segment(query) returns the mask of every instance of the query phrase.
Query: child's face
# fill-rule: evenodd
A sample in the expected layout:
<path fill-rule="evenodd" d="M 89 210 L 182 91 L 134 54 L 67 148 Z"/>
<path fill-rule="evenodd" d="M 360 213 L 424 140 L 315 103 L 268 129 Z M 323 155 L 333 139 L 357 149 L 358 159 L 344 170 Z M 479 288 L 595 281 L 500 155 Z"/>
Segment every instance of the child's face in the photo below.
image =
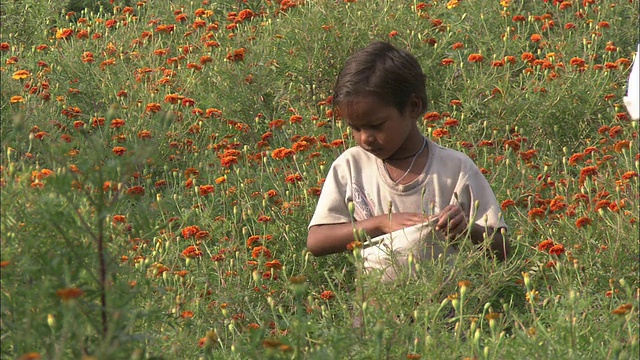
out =
<path fill-rule="evenodd" d="M 339 106 L 340 113 L 347 125 L 351 128 L 354 138 L 358 145 L 375 156 L 383 160 L 392 157 L 402 156 L 406 152 L 410 153 L 416 151 L 405 141 L 412 132 L 419 132 L 416 121 L 421 109 L 420 101 L 414 96 L 403 112 L 390 105 L 384 103 L 372 96 L 366 96 L 346 101 Z"/>

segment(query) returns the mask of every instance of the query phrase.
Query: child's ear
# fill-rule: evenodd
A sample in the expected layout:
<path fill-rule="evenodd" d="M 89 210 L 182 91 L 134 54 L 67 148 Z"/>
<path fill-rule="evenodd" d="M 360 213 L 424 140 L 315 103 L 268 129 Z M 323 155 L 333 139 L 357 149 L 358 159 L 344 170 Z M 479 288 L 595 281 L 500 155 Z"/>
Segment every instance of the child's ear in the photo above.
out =
<path fill-rule="evenodd" d="M 407 109 L 413 117 L 417 118 L 422 112 L 423 105 L 421 99 L 417 96 L 418 95 L 412 94 L 407 105 Z"/>

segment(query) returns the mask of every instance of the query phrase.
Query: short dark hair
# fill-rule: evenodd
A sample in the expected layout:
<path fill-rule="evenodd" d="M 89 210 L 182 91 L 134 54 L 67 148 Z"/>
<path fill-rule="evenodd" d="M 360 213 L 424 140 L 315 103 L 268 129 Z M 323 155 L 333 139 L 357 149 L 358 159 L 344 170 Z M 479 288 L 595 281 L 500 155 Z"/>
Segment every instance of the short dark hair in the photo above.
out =
<path fill-rule="evenodd" d="M 373 96 L 403 112 L 412 95 L 416 95 L 422 102 L 422 115 L 427 111 L 427 101 L 425 76 L 421 67 L 416 58 L 410 53 L 385 42 L 375 42 L 349 56 L 338 76 L 334 89 L 334 105 L 339 107 L 341 103 L 363 96 Z"/>

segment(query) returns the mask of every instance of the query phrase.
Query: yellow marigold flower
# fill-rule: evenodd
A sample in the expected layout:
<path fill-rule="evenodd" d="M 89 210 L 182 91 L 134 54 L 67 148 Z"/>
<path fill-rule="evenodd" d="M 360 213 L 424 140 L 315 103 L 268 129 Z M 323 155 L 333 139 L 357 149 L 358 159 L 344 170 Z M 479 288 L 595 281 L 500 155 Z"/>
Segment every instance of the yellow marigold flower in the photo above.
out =
<path fill-rule="evenodd" d="M 19 70 L 15 72 L 14 73 L 12 77 L 12 78 L 16 80 L 20 80 L 25 79 L 31 76 L 31 75 L 30 71 L 26 70 Z"/>

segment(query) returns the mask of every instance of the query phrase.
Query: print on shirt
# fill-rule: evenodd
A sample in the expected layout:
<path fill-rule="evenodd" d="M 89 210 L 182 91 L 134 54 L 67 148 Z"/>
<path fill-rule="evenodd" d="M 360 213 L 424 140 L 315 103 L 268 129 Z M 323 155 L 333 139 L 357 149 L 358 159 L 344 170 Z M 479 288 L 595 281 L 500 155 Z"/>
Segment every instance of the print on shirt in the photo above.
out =
<path fill-rule="evenodd" d="M 357 221 L 361 221 L 373 217 L 373 207 L 370 201 L 367 197 L 365 193 L 361 188 L 359 184 L 354 181 L 352 185 L 353 202 L 355 206 L 355 211 L 354 216 Z"/>

